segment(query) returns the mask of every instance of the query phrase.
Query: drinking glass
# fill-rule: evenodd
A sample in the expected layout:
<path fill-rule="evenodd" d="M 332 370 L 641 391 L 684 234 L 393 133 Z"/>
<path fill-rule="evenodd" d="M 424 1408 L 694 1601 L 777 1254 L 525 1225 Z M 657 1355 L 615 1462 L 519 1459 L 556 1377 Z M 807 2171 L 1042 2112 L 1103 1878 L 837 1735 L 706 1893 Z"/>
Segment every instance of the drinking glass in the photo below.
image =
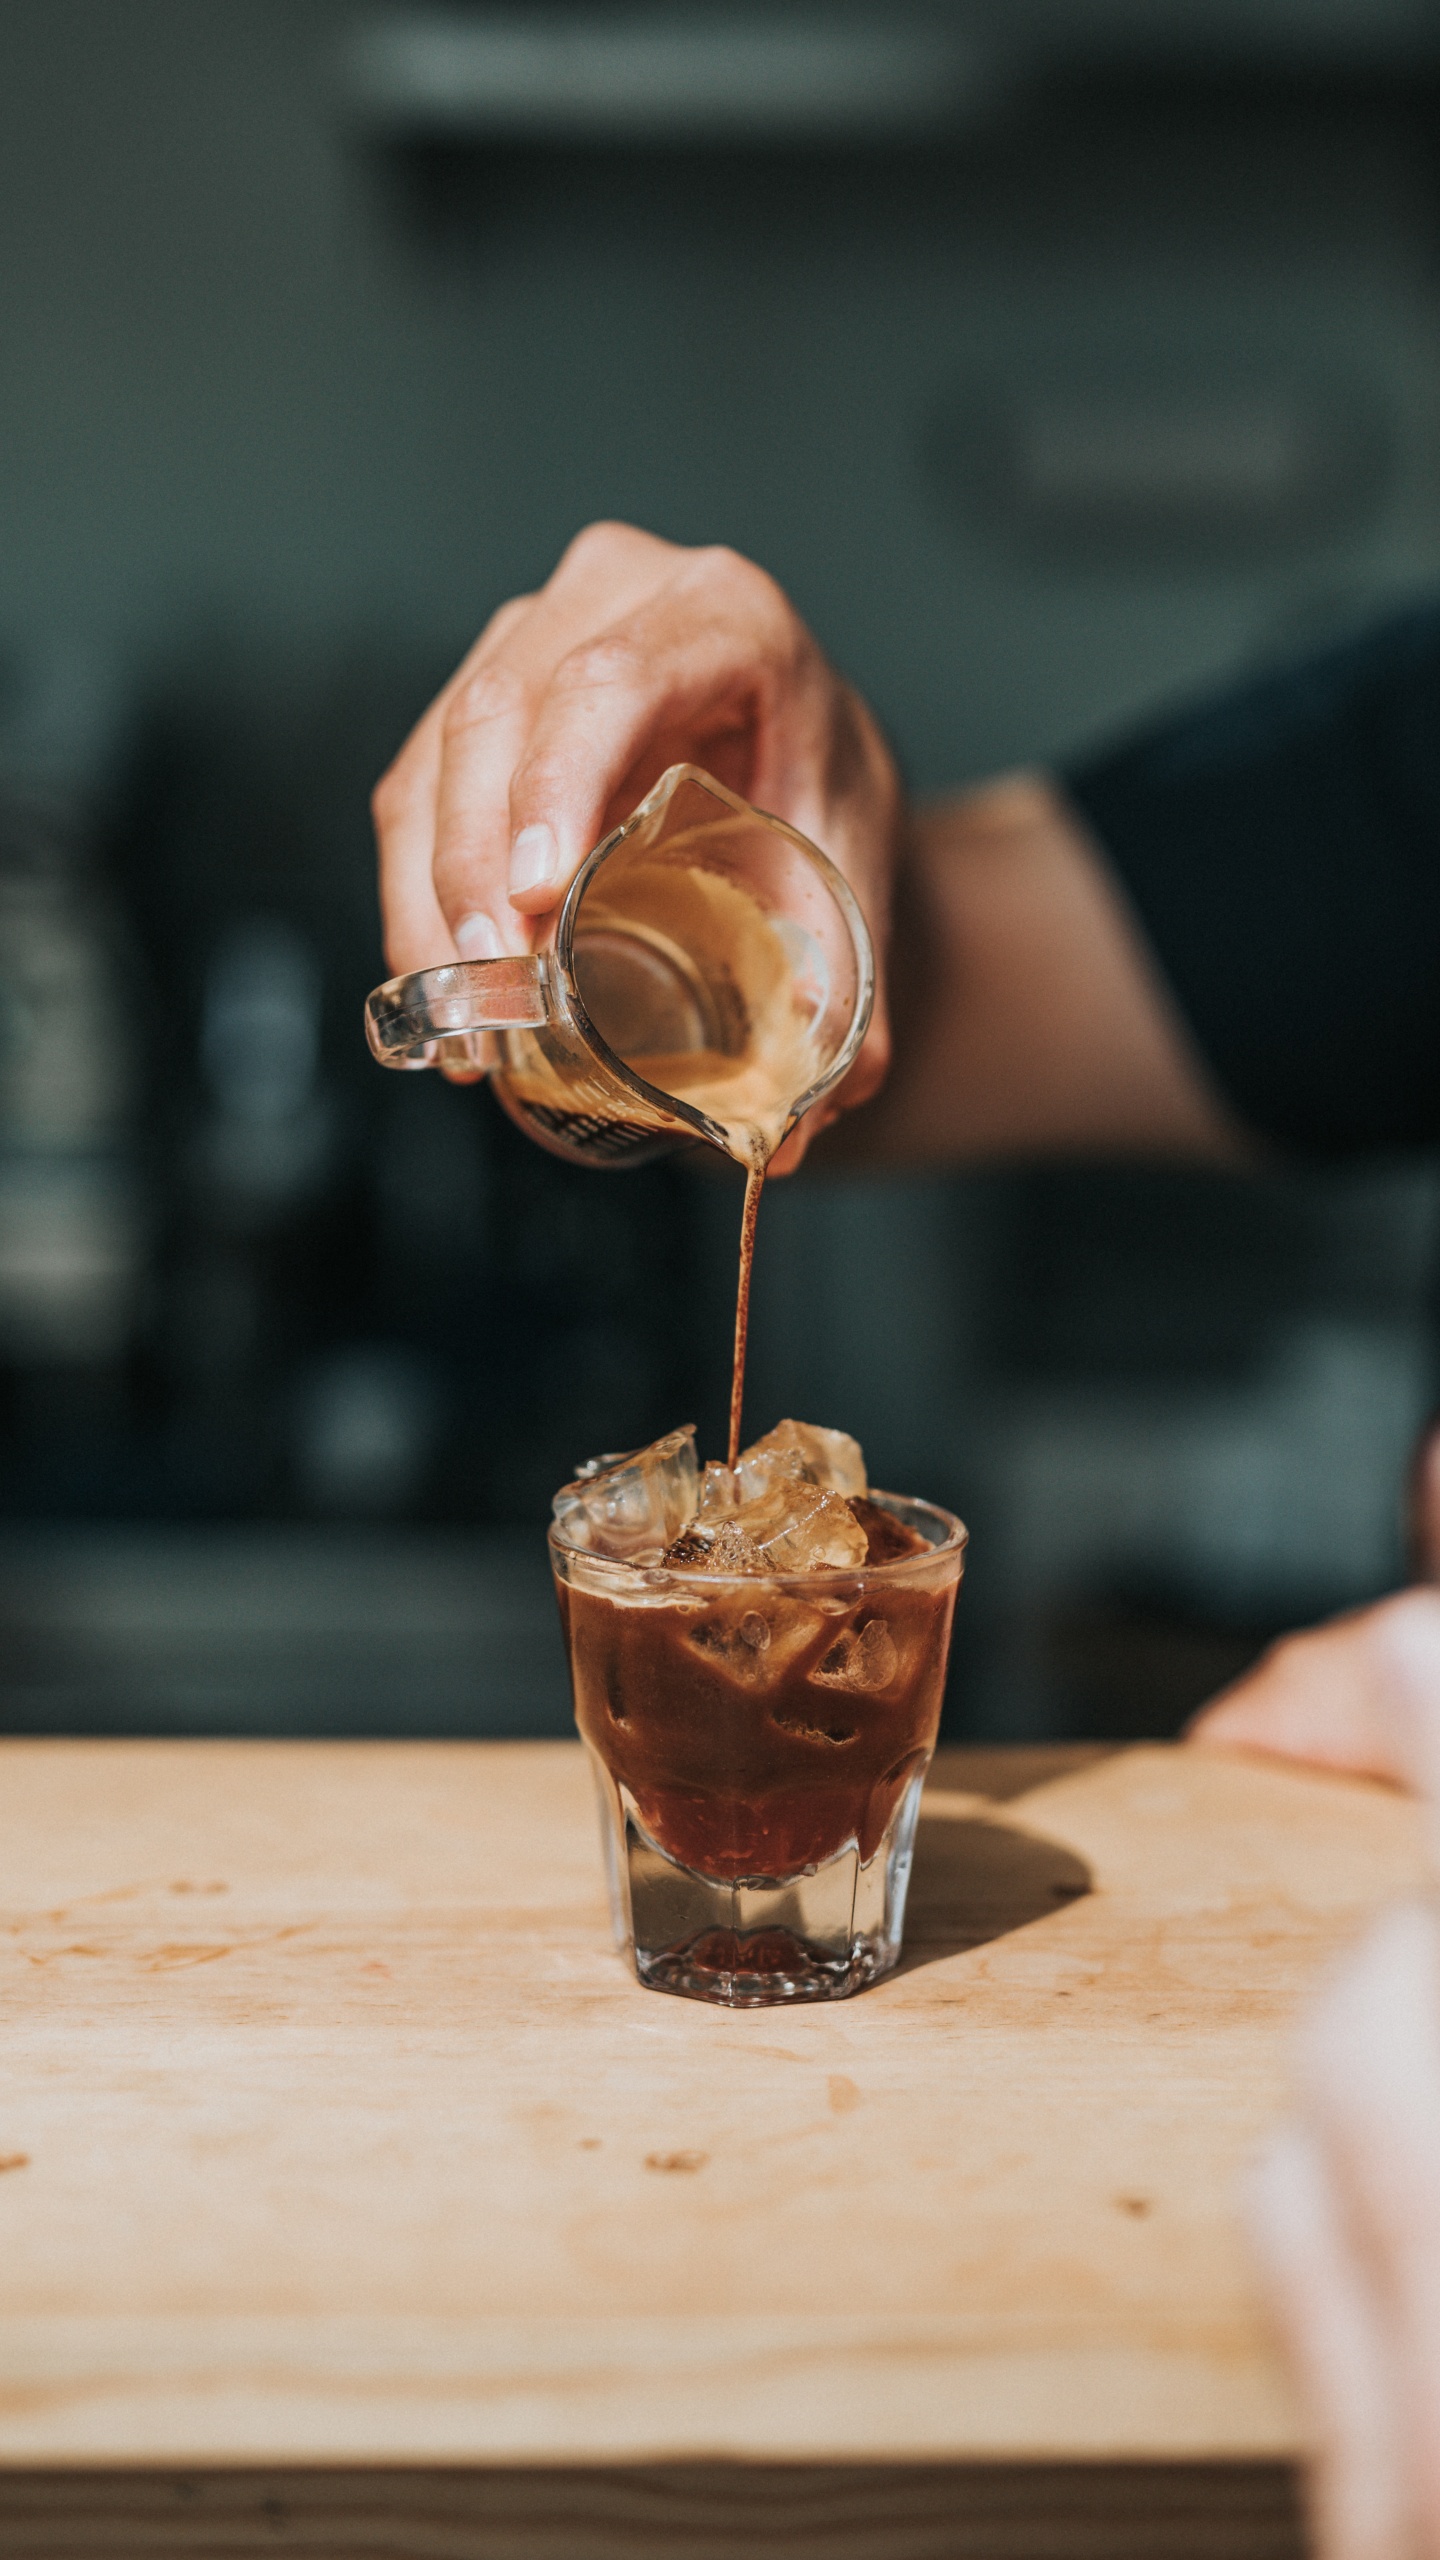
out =
<path fill-rule="evenodd" d="M 624 1562 L 573 1546 L 552 1528 L 550 1546 L 579 1726 L 596 1774 L 615 1936 L 644 1985 L 737 2008 L 844 1997 L 879 1979 L 898 1962 L 920 1791 L 935 1745 L 967 1530 L 952 1514 L 925 1502 L 875 1492 L 869 1497 L 926 1541 L 923 1549 L 850 1570 L 734 1575 Z"/>

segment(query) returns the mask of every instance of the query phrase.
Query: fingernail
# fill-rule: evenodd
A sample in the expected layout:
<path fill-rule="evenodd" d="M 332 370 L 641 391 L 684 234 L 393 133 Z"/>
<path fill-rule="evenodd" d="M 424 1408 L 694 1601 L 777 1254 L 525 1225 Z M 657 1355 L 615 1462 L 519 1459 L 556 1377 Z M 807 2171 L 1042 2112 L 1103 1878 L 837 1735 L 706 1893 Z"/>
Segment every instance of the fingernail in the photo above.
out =
<path fill-rule="evenodd" d="M 511 852 L 508 887 L 511 898 L 548 886 L 556 879 L 559 868 L 559 847 L 553 830 L 547 823 L 541 822 L 523 827 L 515 837 Z"/>
<path fill-rule="evenodd" d="M 491 916 L 480 910 L 465 916 L 454 928 L 454 940 L 460 956 L 467 960 L 489 960 L 505 956 L 500 931 Z"/>

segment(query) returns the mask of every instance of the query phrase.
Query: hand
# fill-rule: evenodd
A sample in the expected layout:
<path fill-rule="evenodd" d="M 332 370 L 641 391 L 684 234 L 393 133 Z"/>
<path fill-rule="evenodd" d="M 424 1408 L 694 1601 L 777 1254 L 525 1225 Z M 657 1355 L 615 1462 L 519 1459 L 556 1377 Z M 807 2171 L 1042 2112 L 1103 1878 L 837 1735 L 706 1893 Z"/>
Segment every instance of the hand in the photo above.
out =
<path fill-rule="evenodd" d="M 1416 1712 L 1416 1648 L 1433 1647 L 1440 1658 L 1440 1485 L 1440 1419 L 1432 1418 L 1420 1435 L 1409 1469 L 1405 1509 L 1411 1565 L 1417 1587 L 1274 1644 L 1253 1669 L 1201 1711 L 1188 1727 L 1188 1740 L 1206 1746 L 1253 1749 L 1347 1772 L 1425 1787 L 1440 1800 L 1440 1768 L 1415 1767 L 1412 1756 L 1430 1731 L 1429 1718 Z"/>
<path fill-rule="evenodd" d="M 525 952 L 545 940 L 569 882 L 588 853 L 675 761 L 695 761 L 763 808 L 790 821 L 827 853 L 855 889 L 876 945 L 877 993 L 870 1033 L 848 1078 L 788 1141 L 773 1169 L 789 1170 L 824 1121 L 873 1093 L 884 1079 L 890 1043 L 884 971 L 903 799 L 892 757 L 867 707 L 834 671 L 778 587 L 763 571 L 725 548 L 685 549 L 624 525 L 595 524 L 575 538 L 543 590 L 504 604 L 415 730 L 373 794 L 386 948 L 392 972 L 408 972 L 448 960 Z"/>
<path fill-rule="evenodd" d="M 1440 1925 L 1433 1910 L 1410 1904 L 1390 1912 L 1333 1978 L 1305 2027 L 1296 2110 L 1254 2176 L 1248 2219 L 1306 2413 L 1313 2456 L 1309 2479 L 1313 2547 L 1320 2560 L 1436 2560 L 1440 2553 Z"/>
<path fill-rule="evenodd" d="M 1433 1657 L 1440 1684 L 1440 1591 L 1416 1587 L 1275 1643 L 1248 1673 L 1199 1712 L 1187 1730 L 1186 1740 L 1205 1747 L 1251 1750 L 1403 1785 L 1429 1784 L 1429 1768 L 1417 1766 L 1414 1755 L 1430 1729 L 1413 1715 L 1415 1653 Z M 1433 1776 L 1440 1792 L 1439 1764 Z"/>
<path fill-rule="evenodd" d="M 1309 2492 L 1317 2560 L 1440 2560 L 1440 1924 L 1434 1909 L 1412 1904 L 1391 1912 L 1343 1963 L 1311 2013 L 1304 2030 L 1294 2111 L 1253 2177 L 1249 2219 L 1271 2301 L 1305 2408 L 1312 2448 Z M 1200 1719 L 1192 1738 L 1261 1749 L 1409 1783 L 1426 1797 L 1440 1846 L 1440 1593 L 1419 1588 L 1285 1642 Z"/>

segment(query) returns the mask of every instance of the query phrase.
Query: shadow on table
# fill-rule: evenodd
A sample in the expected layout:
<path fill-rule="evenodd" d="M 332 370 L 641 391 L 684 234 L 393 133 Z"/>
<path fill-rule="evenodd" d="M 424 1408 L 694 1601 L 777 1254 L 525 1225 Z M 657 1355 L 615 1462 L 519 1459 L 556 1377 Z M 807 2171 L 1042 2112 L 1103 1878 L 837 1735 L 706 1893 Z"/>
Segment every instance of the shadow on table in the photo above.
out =
<path fill-rule="evenodd" d="M 996 1940 L 1050 1915 L 1092 1891 L 1093 1878 L 1085 1862 L 1063 1845 L 1002 1822 L 922 1808 L 916 1842 L 901 1964 L 902 1971 Z"/>

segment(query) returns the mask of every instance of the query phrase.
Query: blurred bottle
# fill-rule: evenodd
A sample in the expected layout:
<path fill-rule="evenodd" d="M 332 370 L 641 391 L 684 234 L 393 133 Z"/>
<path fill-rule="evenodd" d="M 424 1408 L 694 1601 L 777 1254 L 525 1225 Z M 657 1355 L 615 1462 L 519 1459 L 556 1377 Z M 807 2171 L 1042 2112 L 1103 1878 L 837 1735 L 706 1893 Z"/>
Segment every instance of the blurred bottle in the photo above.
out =
<path fill-rule="evenodd" d="M 293 1213 L 313 1196 L 328 1171 L 334 1115 L 321 1083 L 322 975 L 318 957 L 297 927 L 278 917 L 252 916 L 233 921 L 219 937 L 206 969 L 200 1032 L 201 1065 L 207 1105 L 199 1136 L 195 1172 L 220 1223 L 248 1231 L 264 1230 Z"/>
<path fill-rule="evenodd" d="M 95 806 L 114 745 L 117 700 L 89 659 L 57 656 L 54 662 L 0 682 L 0 1359 L 24 1370 L 112 1363 L 123 1357 L 135 1327 L 146 1255 L 146 1227 L 135 1149 L 138 1079 L 134 964 L 116 907 L 88 852 Z"/>

